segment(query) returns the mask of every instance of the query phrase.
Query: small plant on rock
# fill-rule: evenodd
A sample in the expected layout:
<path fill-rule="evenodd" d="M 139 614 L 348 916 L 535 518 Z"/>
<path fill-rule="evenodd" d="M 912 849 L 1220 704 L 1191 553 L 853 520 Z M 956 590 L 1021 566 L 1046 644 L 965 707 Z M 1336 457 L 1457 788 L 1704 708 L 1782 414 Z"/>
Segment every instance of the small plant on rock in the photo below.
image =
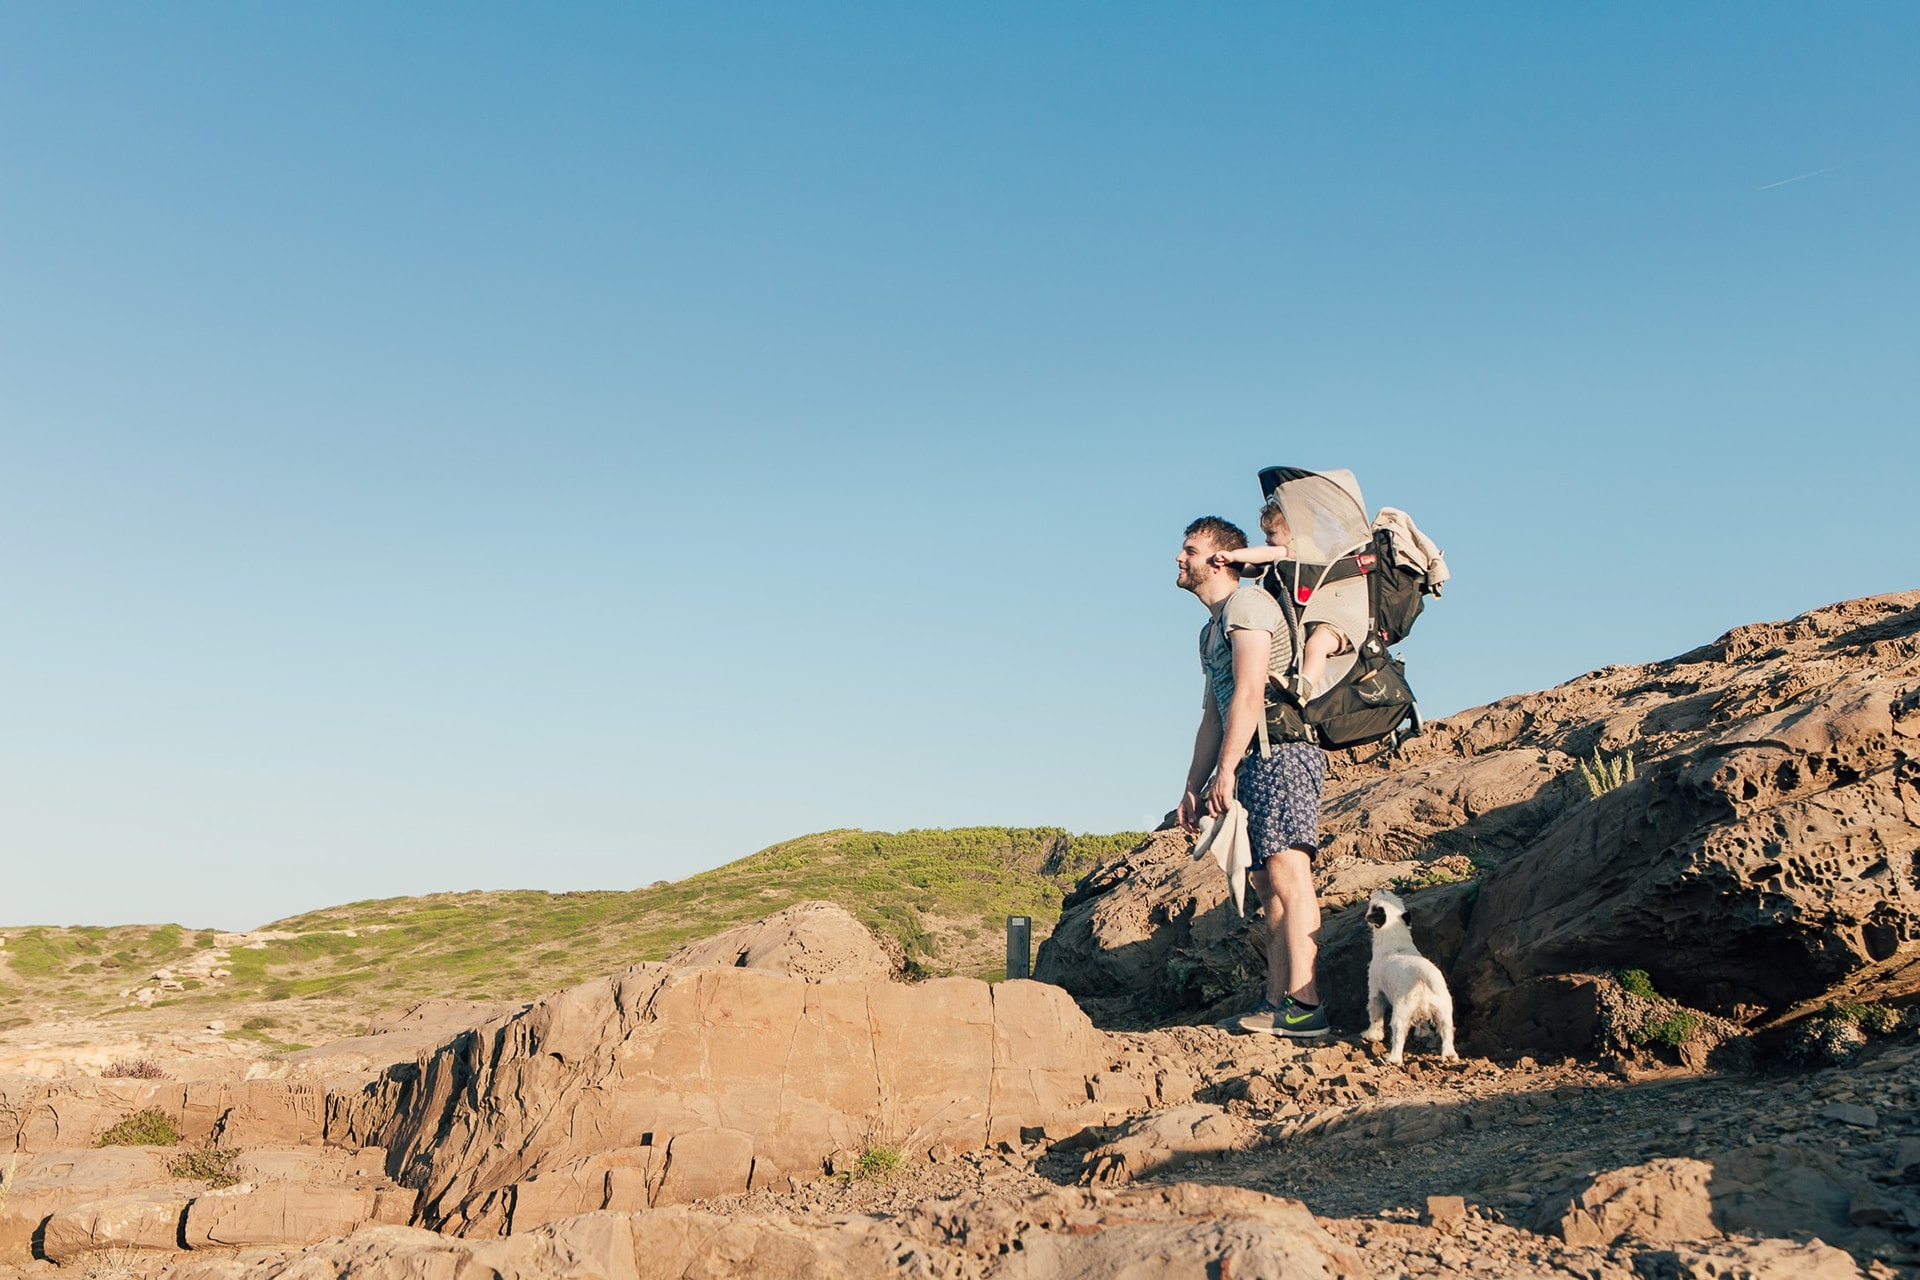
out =
<path fill-rule="evenodd" d="M 152 1058 L 140 1057 L 116 1059 L 100 1072 L 103 1078 L 167 1079 L 166 1072 Z"/>
<path fill-rule="evenodd" d="M 168 1173 L 177 1178 L 204 1181 L 215 1190 L 236 1185 L 239 1179 L 230 1169 L 236 1153 L 207 1147 L 181 1153 L 168 1163 Z"/>
<path fill-rule="evenodd" d="M 901 1169 L 903 1162 L 902 1152 L 895 1148 L 870 1145 L 863 1150 L 853 1171 L 853 1179 L 867 1181 L 883 1181 L 892 1177 Z"/>
<path fill-rule="evenodd" d="M 1591 762 L 1579 760 L 1579 767 L 1590 793 L 1590 797 L 1595 799 L 1635 779 L 1634 762 L 1630 752 L 1625 752 L 1610 758 L 1604 757 L 1596 745 Z"/>
<path fill-rule="evenodd" d="M 171 1146 L 180 1143 L 182 1137 L 171 1117 L 158 1108 L 148 1108 L 131 1115 L 111 1127 L 102 1134 L 96 1145 L 101 1148 L 112 1146 Z"/>

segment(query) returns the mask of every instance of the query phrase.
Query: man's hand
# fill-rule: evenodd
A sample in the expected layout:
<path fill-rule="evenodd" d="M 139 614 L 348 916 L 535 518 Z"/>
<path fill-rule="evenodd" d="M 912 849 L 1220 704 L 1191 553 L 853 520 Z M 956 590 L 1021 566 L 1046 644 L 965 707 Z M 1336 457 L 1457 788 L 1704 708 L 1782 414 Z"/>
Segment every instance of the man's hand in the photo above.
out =
<path fill-rule="evenodd" d="M 1196 831 L 1201 809 L 1201 801 L 1195 789 L 1189 787 L 1184 793 L 1176 812 L 1177 820 L 1182 829 L 1191 832 Z"/>
<path fill-rule="evenodd" d="M 1234 771 L 1222 770 L 1216 776 L 1208 798 L 1208 807 L 1210 812 L 1216 815 L 1223 815 L 1227 812 L 1234 800 Z"/>

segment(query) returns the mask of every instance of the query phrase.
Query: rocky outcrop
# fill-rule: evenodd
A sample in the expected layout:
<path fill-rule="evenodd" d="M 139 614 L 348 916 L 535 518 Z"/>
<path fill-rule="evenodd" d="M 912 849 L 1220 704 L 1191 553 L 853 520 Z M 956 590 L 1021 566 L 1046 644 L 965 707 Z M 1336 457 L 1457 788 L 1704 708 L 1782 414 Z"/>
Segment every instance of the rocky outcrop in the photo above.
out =
<path fill-rule="evenodd" d="M 1647 969 L 1660 992 L 1748 1026 L 1874 974 L 1873 997 L 1900 1002 L 1920 994 L 1920 965 L 1903 962 L 1920 943 L 1920 592 L 1838 604 L 1784 623 L 1745 627 L 1669 662 L 1603 669 L 1554 689 L 1513 698 L 1438 721 L 1397 756 L 1359 752 L 1333 762 L 1317 872 L 1322 888 L 1341 895 L 1376 878 L 1364 864 L 1393 864 L 1403 883 L 1446 858 L 1470 857 L 1475 883 L 1406 892 L 1417 942 L 1448 974 L 1466 1044 L 1479 1051 L 1570 1050 L 1593 1021 L 1591 992 L 1569 976 L 1624 967 Z M 1260 926 L 1233 917 L 1218 870 L 1190 862 L 1182 835 L 1168 831 L 1088 874 L 1073 893 L 1036 970 L 1111 1018 L 1113 993 L 1127 993 L 1134 1015 L 1206 1017 L 1255 994 Z M 1338 1025 L 1355 1026 L 1364 997 L 1366 934 L 1349 912 L 1333 911 L 1322 930 L 1322 992 Z M 1594 800 L 1574 763 L 1594 756 L 1634 759 L 1636 779 Z"/>
<path fill-rule="evenodd" d="M 721 1214 L 680 1207 L 635 1214 L 603 1212 L 568 1218 L 506 1239 L 466 1240 L 408 1228 L 370 1227 L 311 1248 L 182 1261 L 166 1273 L 168 1280 L 238 1280 L 262 1274 L 382 1276 L 386 1280 L 437 1280 L 445 1276 L 600 1277 L 610 1280 L 675 1280 L 696 1276 L 752 1276 L 759 1280 L 865 1280 L 870 1277 L 949 1277 L 953 1280 L 1050 1280 L 1054 1277 L 1232 1275 L 1277 1280 L 1363 1280 L 1368 1273 L 1358 1252 L 1324 1232 L 1301 1204 L 1235 1188 L 1177 1184 L 1152 1190 L 1065 1190 L 1028 1198 L 929 1204 L 898 1218 L 856 1215 L 829 1221 L 774 1214 Z"/>
<path fill-rule="evenodd" d="M 323 1139 L 327 1091 L 317 1084 L 277 1080 L 207 1080 L 201 1081 L 65 1079 L 18 1076 L 0 1078 L 0 1152 L 15 1150 L 30 1153 L 92 1146 L 111 1126 L 144 1109 L 165 1111 L 187 1141 L 226 1146 L 295 1144 Z"/>
<path fill-rule="evenodd" d="M 1117 1185 L 1152 1174 L 1167 1172 L 1199 1160 L 1216 1160 L 1253 1146 L 1259 1137 L 1256 1128 L 1210 1104 L 1193 1103 L 1129 1119 L 1083 1159 L 1081 1182 L 1096 1185 Z"/>
<path fill-rule="evenodd" d="M 1548 1199 L 1535 1214 L 1534 1229 L 1559 1236 L 1570 1244 L 1609 1246 L 1629 1236 L 1651 1242 L 1695 1241 L 1717 1236 L 1708 1184 L 1714 1172 L 1713 1164 L 1697 1159 L 1661 1159 L 1647 1164 L 1599 1173 L 1568 1192 Z"/>
<path fill-rule="evenodd" d="M 817 1176 L 833 1152 L 876 1145 L 919 1155 L 938 1143 L 962 1152 L 1028 1134 L 1062 1137 L 1155 1101 L 1151 1079 L 1123 1090 L 1104 1082 L 1107 1046 L 1063 991 L 1038 983 L 947 979 L 913 986 L 846 980 L 809 982 L 750 969 L 641 966 L 555 995 L 459 1037 L 414 1067 L 396 1069 L 356 1098 L 339 1098 L 328 1131 L 333 1140 L 388 1146 L 394 1177 L 421 1190 L 424 1222 L 463 1234 L 499 1234 L 565 1215 L 613 1206 L 658 1206 Z"/>
<path fill-rule="evenodd" d="M 679 967 L 726 966 L 759 969 L 806 979 L 845 977 L 879 982 L 895 976 L 901 965 L 850 912 L 831 902 L 812 901 L 796 904 L 757 921 L 741 925 L 679 949 L 665 963 Z"/>

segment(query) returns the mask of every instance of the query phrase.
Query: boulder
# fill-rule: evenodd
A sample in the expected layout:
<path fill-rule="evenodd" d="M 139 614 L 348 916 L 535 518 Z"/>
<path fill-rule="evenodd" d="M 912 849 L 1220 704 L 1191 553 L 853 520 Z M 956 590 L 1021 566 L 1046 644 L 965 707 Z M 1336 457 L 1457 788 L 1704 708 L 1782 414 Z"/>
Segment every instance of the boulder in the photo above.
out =
<path fill-rule="evenodd" d="M 1193 859 L 1191 837 L 1178 829 L 1153 833 L 1132 850 L 1095 868 L 1066 896 L 1058 924 L 1038 949 L 1034 976 L 1089 1001 L 1122 998 L 1136 1006 L 1162 1012 L 1203 1008 L 1237 992 L 1264 973 L 1264 929 L 1249 891 L 1247 919 L 1235 914 L 1225 878 L 1211 858 Z"/>
<path fill-rule="evenodd" d="M 143 1189 L 170 1188 L 174 1182 L 165 1165 L 175 1153 L 172 1149 L 115 1147 L 106 1149 L 54 1150 L 40 1152 L 20 1162 L 15 1169 L 11 1190 L 0 1204 L 0 1262 L 23 1261 L 29 1256 L 32 1240 L 51 1216 L 71 1206 Z"/>
<path fill-rule="evenodd" d="M 723 966 L 759 969 L 806 979 L 845 977 L 876 981 L 893 978 L 900 966 L 867 928 L 843 908 L 831 902 L 812 901 L 796 904 L 752 923 L 740 925 L 679 949 L 665 963 L 678 967 Z"/>
<path fill-rule="evenodd" d="M 1669 1250 L 1649 1250 L 1636 1255 L 1636 1265 L 1641 1273 L 1681 1280 L 1867 1280 L 1852 1256 L 1819 1240 L 1757 1239 L 1728 1238 L 1703 1244 L 1685 1245 Z"/>
<path fill-rule="evenodd" d="M 247 1190 L 244 1184 L 230 1192 L 213 1192 L 200 1195 L 188 1207 L 180 1236 L 189 1249 L 293 1244 L 301 1245 L 347 1234 L 376 1217 L 377 1192 L 374 1188 L 318 1187 L 275 1184 Z"/>
<path fill-rule="evenodd" d="M 1640 1165 L 1606 1171 L 1586 1179 L 1566 1193 L 1546 1199 L 1533 1216 L 1532 1229 L 1559 1236 L 1570 1245 L 1609 1247 L 1628 1236 L 1654 1243 L 1701 1240 L 1717 1236 L 1708 1186 L 1715 1166 L 1698 1159 L 1659 1159 Z"/>
<path fill-rule="evenodd" d="M 185 1193 L 157 1190 L 83 1202 L 51 1214 L 44 1227 L 41 1253 L 57 1264 L 65 1266 L 93 1252 L 108 1249 L 176 1250 L 191 1196 Z"/>
<path fill-rule="evenodd" d="M 1062 1135 L 1124 1117 L 1127 1104 L 1094 1101 L 1090 1081 L 1106 1067 L 1104 1040 L 1062 990 L 1038 983 L 945 979 L 914 985 L 841 979 L 813 982 L 752 969 L 642 966 L 559 993 L 453 1040 L 418 1065 L 393 1069 L 339 1112 L 342 1138 L 389 1148 L 396 1180 L 421 1190 L 425 1224 L 463 1234 L 494 1235 L 561 1212 L 597 1209 L 644 1189 L 652 1204 L 745 1191 L 757 1175 L 817 1176 L 833 1151 L 879 1143 L 921 1155 L 936 1143 L 967 1151 L 1036 1131 Z"/>
<path fill-rule="evenodd" d="M 1216 1160 L 1250 1147 L 1258 1136 L 1252 1126 L 1209 1104 L 1193 1103 L 1129 1119 L 1106 1141 L 1083 1157 L 1081 1183 L 1106 1186 L 1121 1184 L 1151 1174 L 1169 1171 L 1202 1159 Z"/>
<path fill-rule="evenodd" d="M 1578 808 L 1526 851 L 1486 875 L 1454 977 L 1476 1012 L 1493 1014 L 1515 988 L 1542 975 L 1625 966 L 1646 968 L 1658 989 L 1688 1004 L 1722 1014 L 1784 1008 L 1826 990 L 1920 936 L 1920 892 L 1913 863 L 1920 832 L 1900 801 L 1892 708 L 1898 689 L 1872 671 L 1848 674 L 1789 707 L 1731 723 L 1695 748 L 1650 766 L 1639 779 Z"/>

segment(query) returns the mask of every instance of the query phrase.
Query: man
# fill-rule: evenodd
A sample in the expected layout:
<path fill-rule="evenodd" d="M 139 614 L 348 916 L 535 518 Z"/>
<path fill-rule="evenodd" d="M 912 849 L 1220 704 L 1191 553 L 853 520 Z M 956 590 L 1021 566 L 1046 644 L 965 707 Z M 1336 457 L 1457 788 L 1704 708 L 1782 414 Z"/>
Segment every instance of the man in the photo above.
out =
<path fill-rule="evenodd" d="M 1240 1030 L 1314 1039 L 1328 1034 L 1328 1020 L 1320 1004 L 1314 974 L 1320 914 L 1311 875 L 1326 762 L 1320 747 L 1306 742 L 1273 742 L 1264 757 L 1255 743 L 1270 678 L 1285 677 L 1291 664 L 1292 636 L 1278 602 L 1260 586 L 1242 587 L 1235 566 L 1214 560 L 1221 553 L 1246 548 L 1244 532 L 1218 517 L 1203 517 L 1189 525 L 1177 561 L 1179 586 L 1192 592 L 1211 612 L 1199 642 L 1208 691 L 1177 818 L 1190 831 L 1203 812 L 1223 814 L 1236 797 L 1247 811 L 1253 865 L 1249 875 L 1267 921 L 1267 990 L 1259 1005 L 1234 1023 Z"/>

